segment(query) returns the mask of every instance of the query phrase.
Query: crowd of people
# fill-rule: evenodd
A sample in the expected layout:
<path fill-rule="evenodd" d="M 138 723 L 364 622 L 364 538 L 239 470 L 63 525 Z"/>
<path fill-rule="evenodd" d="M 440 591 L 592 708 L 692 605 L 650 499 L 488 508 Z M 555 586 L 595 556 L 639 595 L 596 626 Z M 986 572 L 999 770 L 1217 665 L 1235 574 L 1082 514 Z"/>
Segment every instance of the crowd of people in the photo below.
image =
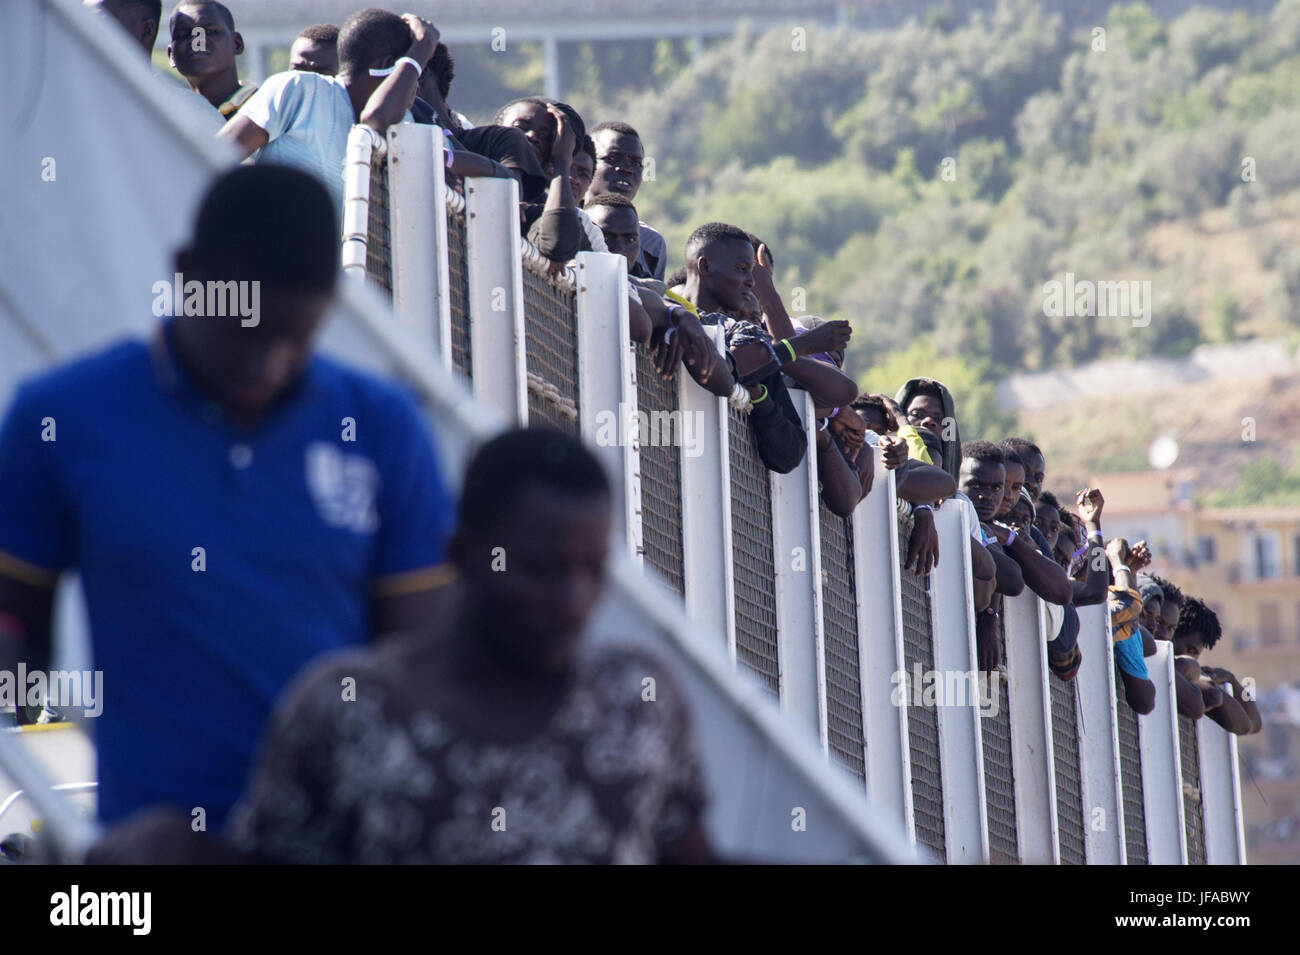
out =
<path fill-rule="evenodd" d="M 0 429 L 0 492 L 11 504 L 0 517 L 0 660 L 49 661 L 53 586 L 64 569 L 81 571 L 97 659 L 114 696 L 97 725 L 100 818 L 120 826 L 99 851 L 102 861 L 703 861 L 713 858 L 699 825 L 704 802 L 686 714 L 660 664 L 632 651 L 587 652 L 580 638 L 603 585 L 612 496 L 601 467 L 581 444 L 554 432 L 514 431 L 485 445 L 470 464 L 458 503 L 443 485 L 436 448 L 405 391 L 314 354 L 312 340 L 336 288 L 346 140 L 353 126 L 421 122 L 442 127 L 449 177 L 512 177 L 519 183 L 521 234 L 558 267 L 584 249 L 624 255 L 630 282 L 630 333 L 665 378 L 681 372 L 744 413 L 764 467 L 788 474 L 810 455 L 826 508 L 846 518 L 874 488 L 879 459 L 908 519 L 905 571 L 926 577 L 941 560 L 934 510 L 966 509 L 979 667 L 998 668 L 1001 604 L 1027 588 L 1049 607 L 1048 664 L 1057 679 L 1072 680 L 1083 665 L 1077 607 L 1108 603 L 1126 704 L 1146 715 L 1156 699 L 1145 661 L 1161 639 L 1174 643 L 1179 713 L 1209 717 L 1234 734 L 1259 731 L 1259 712 L 1232 673 L 1199 662 L 1221 635 L 1214 612 L 1164 579 L 1144 575 L 1148 547 L 1102 535 L 1103 495 L 1095 488 L 1078 491 L 1072 512 L 1046 489 L 1046 456 L 1025 438 L 962 441 L 956 399 L 941 382 L 918 376 L 889 394 L 862 394 L 845 363 L 850 323 L 790 315 L 773 279 L 773 248 L 738 225 L 706 222 L 688 236 L 682 269 L 668 276 L 666 242 L 636 212 L 646 148 L 624 118 L 588 125 L 571 106 L 539 96 L 512 100 L 480 127 L 450 107 L 455 62 L 432 23 L 370 8 L 335 26 L 309 26 L 293 40 L 290 69 L 253 86 L 237 77 L 243 41 L 223 3 L 181 0 L 168 21 L 170 60 L 220 138 L 251 159 L 213 183 L 175 268 L 189 279 L 261 282 L 262 320 L 253 328 L 189 313 L 165 319 L 151 343 L 128 343 L 39 377 L 20 388 Z M 151 52 L 163 16 L 159 0 L 90 0 Z M 811 396 L 815 423 L 807 428 L 790 391 Z M 658 706 L 643 706 L 645 677 L 655 677 Z M 47 419 L 58 422 L 58 440 L 43 439 Z M 173 812 L 135 815 L 160 804 Z"/>

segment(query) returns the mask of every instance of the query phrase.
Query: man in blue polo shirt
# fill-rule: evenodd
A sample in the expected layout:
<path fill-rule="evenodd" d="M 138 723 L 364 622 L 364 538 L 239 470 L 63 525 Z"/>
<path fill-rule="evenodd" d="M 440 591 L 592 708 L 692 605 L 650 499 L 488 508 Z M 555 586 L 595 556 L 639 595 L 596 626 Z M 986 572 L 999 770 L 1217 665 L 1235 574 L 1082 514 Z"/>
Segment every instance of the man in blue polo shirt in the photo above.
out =
<path fill-rule="evenodd" d="M 29 381 L 18 392 L 0 429 L 0 654 L 43 663 L 48 654 L 52 588 L 63 569 L 79 569 L 87 598 L 96 668 L 104 675 L 104 710 L 94 724 L 98 752 L 100 816 L 112 822 L 152 803 L 205 812 L 208 830 L 218 830 L 243 786 L 264 723 L 277 697 L 300 668 L 322 651 L 361 644 L 376 634 L 424 625 L 436 611 L 451 510 L 429 435 L 413 402 L 400 389 L 311 353 L 311 339 L 331 301 L 337 273 L 337 217 L 325 187 L 306 173 L 283 166 L 240 167 L 217 180 L 202 203 L 191 246 L 176 257 L 184 283 L 181 313 L 162 324 L 151 342 L 127 342 Z"/>

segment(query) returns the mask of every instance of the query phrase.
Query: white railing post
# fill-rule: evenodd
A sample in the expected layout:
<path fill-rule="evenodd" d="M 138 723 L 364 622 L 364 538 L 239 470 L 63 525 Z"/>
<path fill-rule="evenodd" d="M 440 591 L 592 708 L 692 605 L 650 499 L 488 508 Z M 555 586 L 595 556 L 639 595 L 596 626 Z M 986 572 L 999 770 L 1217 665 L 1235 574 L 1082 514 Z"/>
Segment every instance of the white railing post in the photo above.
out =
<path fill-rule="evenodd" d="M 908 700 L 903 698 L 909 685 L 904 652 L 902 606 L 899 575 L 897 498 L 893 479 L 880 454 L 874 454 L 875 475 L 871 491 L 853 512 L 853 537 L 862 707 L 866 748 L 866 789 L 873 802 L 903 826 L 913 846 L 917 843 L 912 796 L 911 755 L 908 732 Z"/>
<path fill-rule="evenodd" d="M 945 814 L 945 844 L 949 863 L 985 863 L 990 859 L 981 729 L 979 719 L 980 700 L 972 607 L 970 556 L 966 542 L 970 532 L 965 509 L 951 506 L 938 508 L 933 515 L 940 538 L 940 561 L 930 576 L 932 634 L 936 685 L 940 687 L 938 721 Z M 952 688 L 961 685 L 964 702 L 947 696 Z"/>
<path fill-rule="evenodd" d="M 677 373 L 681 414 L 693 418 L 703 452 L 696 457 L 680 454 L 684 596 L 687 615 L 705 632 L 725 634 L 730 658 L 735 661 L 734 631 L 735 626 L 730 479 L 729 407 L 725 398 L 717 397 L 697 384 L 682 368 Z M 725 351 L 721 328 L 705 326 L 721 353 Z"/>
<path fill-rule="evenodd" d="M 1139 718 L 1139 735 L 1148 856 L 1149 864 L 1187 865 L 1187 852 L 1174 664 L 1172 646 L 1168 641 L 1157 641 L 1157 653 L 1147 659 L 1150 676 L 1156 691 L 1155 707 L 1151 713 Z"/>
<path fill-rule="evenodd" d="M 418 124 L 396 124 L 388 130 L 389 198 L 390 202 L 393 302 L 398 319 L 422 339 L 431 341 L 445 370 L 451 370 L 451 325 L 445 183 L 441 127 Z"/>
<path fill-rule="evenodd" d="M 384 157 L 375 158 L 375 152 L 380 143 L 377 135 L 368 126 L 356 125 L 349 132 L 345 165 L 344 203 L 342 211 L 341 234 L 342 238 L 341 268 L 347 278 L 359 284 L 364 284 L 366 276 L 368 238 L 371 164 L 375 161 L 385 162 Z"/>
<path fill-rule="evenodd" d="M 1206 861 L 1210 865 L 1246 865 L 1246 856 L 1236 737 L 1208 718 L 1202 718 L 1197 723 L 1197 742 L 1199 753 Z"/>
<path fill-rule="evenodd" d="M 824 754 L 828 745 L 826 725 L 825 680 L 822 656 L 824 641 L 821 586 L 820 527 L 815 466 L 815 422 L 812 400 L 806 391 L 793 390 L 789 393 L 803 422 L 808 450 L 800 464 L 787 474 L 771 474 L 771 505 L 777 627 L 782 710 L 818 735 Z"/>
<path fill-rule="evenodd" d="M 629 333 L 626 258 L 606 253 L 580 252 L 577 258 L 576 327 L 577 335 L 579 420 L 583 438 L 604 462 L 615 488 L 617 511 L 630 555 L 639 562 L 642 542 L 639 455 L 639 437 L 635 428 L 637 405 L 634 371 L 635 358 Z"/>
<path fill-rule="evenodd" d="M 466 221 L 470 335 L 472 342 L 472 378 L 476 396 L 505 417 L 510 425 L 520 426 L 527 422 L 527 379 L 526 375 L 523 284 L 518 212 L 518 184 L 515 179 L 477 178 L 466 180 Z"/>
<path fill-rule="evenodd" d="M 1079 644 L 1084 661 L 1075 678 L 1081 726 L 1079 732 L 1083 803 L 1085 815 L 1085 851 L 1087 864 L 1124 864 L 1126 851 L 1123 800 L 1116 708 L 1118 704 L 1114 674 L 1114 659 L 1107 604 L 1077 608 L 1080 622 Z M 1093 825 L 1099 810 L 1102 826 Z"/>
<path fill-rule="evenodd" d="M 1017 842 L 1022 861 L 1031 864 L 1059 864 L 1059 852 L 1049 680 L 1044 635 L 1044 610 L 1038 597 L 1027 590 L 1015 598 L 1004 598 L 1002 614 L 1006 633 L 1006 663 L 1011 716 L 1012 759 L 1016 800 Z"/>

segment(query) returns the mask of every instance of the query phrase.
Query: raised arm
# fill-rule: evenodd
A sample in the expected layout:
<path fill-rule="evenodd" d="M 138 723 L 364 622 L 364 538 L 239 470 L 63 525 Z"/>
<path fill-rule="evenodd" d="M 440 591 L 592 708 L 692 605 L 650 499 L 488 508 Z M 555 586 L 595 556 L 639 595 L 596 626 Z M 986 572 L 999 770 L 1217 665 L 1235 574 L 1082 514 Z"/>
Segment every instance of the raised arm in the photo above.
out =
<path fill-rule="evenodd" d="M 417 91 L 422 69 L 403 64 L 386 77 L 370 96 L 359 118 L 361 123 L 382 134 L 391 126 L 401 122 Z M 412 14 L 406 14 L 402 17 L 411 31 L 412 42 L 405 55 L 421 65 L 427 64 L 432 57 L 439 39 L 439 31 L 430 22 Z"/>

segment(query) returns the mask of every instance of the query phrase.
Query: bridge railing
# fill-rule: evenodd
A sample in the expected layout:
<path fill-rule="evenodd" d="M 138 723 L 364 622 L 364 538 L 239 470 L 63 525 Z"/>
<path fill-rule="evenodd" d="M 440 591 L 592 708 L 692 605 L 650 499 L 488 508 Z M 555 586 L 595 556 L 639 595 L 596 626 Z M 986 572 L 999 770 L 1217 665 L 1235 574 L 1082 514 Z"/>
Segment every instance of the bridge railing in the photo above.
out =
<path fill-rule="evenodd" d="M 384 141 L 359 128 L 351 138 L 344 244 L 345 271 L 389 297 L 400 323 L 432 343 L 444 368 L 464 375 L 476 396 L 512 424 L 541 422 L 584 438 L 606 462 L 618 491 L 621 536 L 633 561 L 698 625 L 701 641 L 719 633 L 734 666 L 750 674 L 756 700 L 770 700 L 920 848 L 940 862 L 1086 863 L 1245 862 L 1235 739 L 1207 720 L 1180 723 L 1173 705 L 1173 669 L 1167 644 L 1148 662 L 1157 688 L 1157 710 L 1139 718 L 1128 707 L 1116 675 L 1106 606 L 1079 609 L 1084 662 L 1074 682 L 1059 681 L 1047 667 L 1047 605 L 1028 592 L 1005 602 L 998 637 L 1002 664 L 992 676 L 980 677 L 976 666 L 967 511 L 954 505 L 935 511 L 942 560 L 925 579 L 902 566 L 912 519 L 900 513 L 892 478 L 879 461 L 873 490 L 848 520 L 834 515 L 818 500 L 811 398 L 794 390 L 811 452 L 792 473 L 777 476 L 761 465 L 745 415 L 679 373 L 661 380 L 646 349 L 629 342 L 626 263 L 621 256 L 584 252 L 558 272 L 519 235 L 518 188 L 514 180 L 470 179 L 461 193 L 444 179 L 438 129 L 409 125 L 392 128 Z"/>

